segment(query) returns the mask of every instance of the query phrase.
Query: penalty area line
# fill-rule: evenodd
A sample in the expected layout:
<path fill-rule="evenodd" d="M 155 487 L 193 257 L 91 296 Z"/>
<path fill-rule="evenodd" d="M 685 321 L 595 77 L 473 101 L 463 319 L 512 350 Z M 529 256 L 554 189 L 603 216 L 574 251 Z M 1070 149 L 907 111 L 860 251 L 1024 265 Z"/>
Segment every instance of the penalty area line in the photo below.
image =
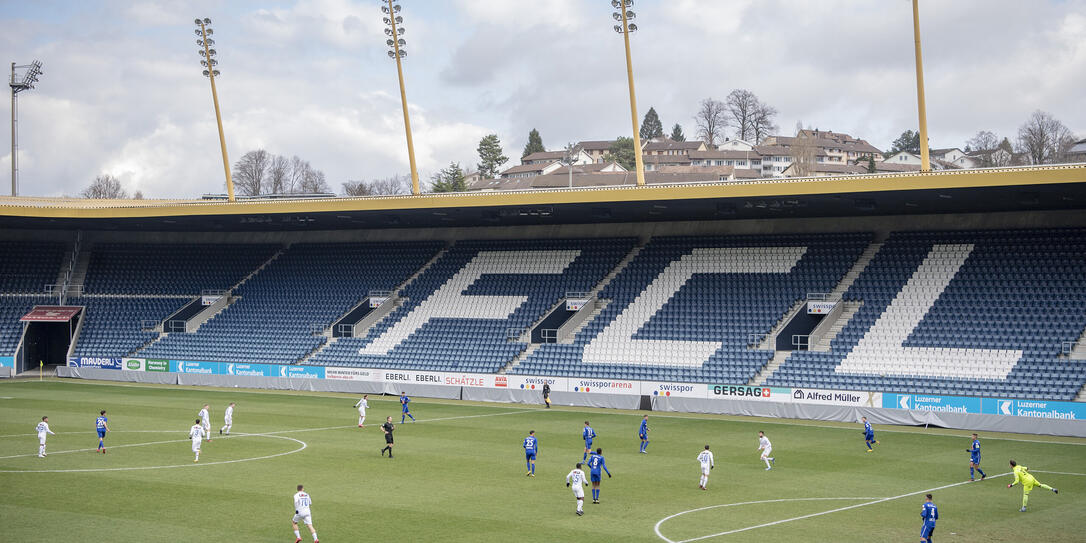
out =
<path fill-rule="evenodd" d="M 659 530 L 660 525 L 665 521 L 683 514 L 721 506 L 714 506 L 682 512 L 665 518 L 658 522 L 655 528 L 656 535 L 669 543 L 689 543 L 773 526 L 790 522 L 812 518 L 883 503 L 904 498 L 928 493 L 973 483 L 973 481 L 962 481 L 959 482 L 923 490 L 890 497 L 880 498 L 867 502 L 815 513 L 779 520 L 757 525 L 676 541 L 665 537 Z M 993 475 L 992 478 L 1004 477 L 1012 474 L 1008 472 L 997 475 Z M 752 502 L 755 503 L 767 503 L 773 500 L 762 502 Z"/>

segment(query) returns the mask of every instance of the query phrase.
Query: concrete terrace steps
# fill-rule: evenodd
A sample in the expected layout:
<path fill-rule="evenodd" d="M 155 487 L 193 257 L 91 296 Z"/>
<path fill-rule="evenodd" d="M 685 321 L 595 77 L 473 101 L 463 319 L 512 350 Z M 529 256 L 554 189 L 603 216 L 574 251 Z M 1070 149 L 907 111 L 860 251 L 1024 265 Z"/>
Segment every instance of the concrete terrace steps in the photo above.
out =
<path fill-rule="evenodd" d="M 805 307 L 807 300 L 801 299 L 796 302 L 779 320 L 770 331 L 768 334 L 766 334 L 756 347 L 757 350 L 775 350 L 777 334 L 790 322 L 795 315 Z"/>
<path fill-rule="evenodd" d="M 506 374 L 521 362 L 528 358 L 533 353 L 540 348 L 541 344 L 529 344 L 525 350 L 512 360 L 504 367 L 497 372 L 500 374 Z"/>
<path fill-rule="evenodd" d="M 825 334 L 815 343 L 809 346 L 809 351 L 822 352 L 829 352 L 832 340 L 839 334 L 848 323 L 851 318 L 855 315 L 863 304 L 862 302 L 841 302 L 844 304 L 841 313 L 830 327 L 829 331 Z"/>
<path fill-rule="evenodd" d="M 793 351 L 776 351 L 772 359 L 761 369 L 757 375 L 748 382 L 748 386 L 761 386 L 765 384 L 768 379 L 786 360 Z"/>

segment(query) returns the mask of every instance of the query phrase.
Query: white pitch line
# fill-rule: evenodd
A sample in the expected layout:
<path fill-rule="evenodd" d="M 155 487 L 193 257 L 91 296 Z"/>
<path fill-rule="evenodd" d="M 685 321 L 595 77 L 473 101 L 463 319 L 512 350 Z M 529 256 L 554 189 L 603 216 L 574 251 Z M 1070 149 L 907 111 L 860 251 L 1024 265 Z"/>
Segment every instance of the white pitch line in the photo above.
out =
<path fill-rule="evenodd" d="M 748 527 L 677 541 L 669 539 L 660 533 L 659 526 L 663 521 L 656 524 L 656 534 L 662 539 L 670 543 L 688 543 L 757 529 L 786 523 L 830 514 L 882 503 L 908 497 L 973 483 L 973 481 L 963 481 L 942 486 L 886 498 L 882 498 L 867 502 L 816 513 L 809 514 Z M 992 476 L 996 478 L 1011 475 L 1010 472 Z M 682 512 L 667 518 L 673 518 L 687 512 Z"/>
<path fill-rule="evenodd" d="M 1035 470 L 1028 470 L 1032 473 L 1041 473 L 1062 475 L 1077 476 L 1086 476 L 1086 474 L 1082 473 L 1066 472 L 1053 471 Z"/>
<path fill-rule="evenodd" d="M 301 451 L 307 448 L 307 442 L 284 436 L 270 435 L 265 437 L 292 441 L 302 445 L 294 450 L 264 456 L 212 462 L 177 464 L 173 465 L 105 468 L 65 469 L 43 470 L 0 470 L 0 473 L 69 473 L 92 472 L 133 471 L 141 470 L 164 469 L 205 466 L 237 463 L 262 460 L 293 454 Z M 239 434 L 238 437 L 252 436 L 259 437 L 263 434 Z"/>
<path fill-rule="evenodd" d="M 739 506 L 802 501 L 845 501 L 876 500 L 882 498 L 868 497 L 813 497 L 809 498 L 791 498 L 773 499 L 714 505 L 683 511 L 664 518 L 657 522 L 654 528 L 657 536 L 671 543 L 677 543 L 662 535 L 659 528 L 664 523 L 674 518 L 687 514 L 718 508 L 735 507 Z"/>

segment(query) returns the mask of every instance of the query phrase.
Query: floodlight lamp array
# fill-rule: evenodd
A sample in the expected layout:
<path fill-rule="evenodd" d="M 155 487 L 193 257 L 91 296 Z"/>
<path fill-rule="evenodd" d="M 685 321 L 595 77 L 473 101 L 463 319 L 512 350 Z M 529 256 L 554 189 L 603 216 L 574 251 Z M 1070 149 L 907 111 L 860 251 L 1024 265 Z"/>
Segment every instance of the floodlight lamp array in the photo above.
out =
<path fill-rule="evenodd" d="M 198 54 L 202 57 L 200 62 L 201 66 L 205 68 L 201 73 L 206 77 L 216 77 L 220 75 L 220 71 L 214 68 L 219 62 L 213 58 L 217 55 L 217 51 L 210 47 L 215 44 L 215 40 L 210 37 L 213 33 L 213 29 L 209 28 L 211 22 L 211 18 L 195 18 L 194 23 L 197 27 L 194 32 L 198 38 L 196 42 L 200 48 Z"/>
<path fill-rule="evenodd" d="M 635 12 L 627 8 L 633 7 L 633 0 L 612 0 L 611 4 L 617 11 L 612 13 L 614 21 L 620 22 L 613 27 L 616 32 L 621 34 L 627 32 L 634 32 L 638 29 L 637 24 L 630 22 L 637 17 Z M 625 19 L 626 22 L 625 29 L 621 23 Z"/>
<path fill-rule="evenodd" d="M 386 52 L 390 58 L 405 58 L 408 52 L 405 50 L 406 42 L 401 36 L 405 33 L 405 29 L 402 25 L 403 21 L 403 17 L 398 15 L 401 10 L 401 6 L 393 1 L 383 0 L 381 10 L 386 15 L 382 19 L 386 26 L 384 32 L 388 38 L 386 44 L 390 50 Z"/>

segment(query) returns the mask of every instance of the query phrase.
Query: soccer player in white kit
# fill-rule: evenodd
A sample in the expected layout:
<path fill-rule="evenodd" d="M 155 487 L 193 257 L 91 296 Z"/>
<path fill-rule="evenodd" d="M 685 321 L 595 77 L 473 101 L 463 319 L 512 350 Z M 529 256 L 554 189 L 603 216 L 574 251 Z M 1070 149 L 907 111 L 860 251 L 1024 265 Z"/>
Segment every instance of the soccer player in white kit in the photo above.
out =
<path fill-rule="evenodd" d="M 225 430 L 225 435 L 229 435 L 232 424 L 232 417 L 235 406 L 235 402 L 230 402 L 224 413 L 224 426 L 220 430 L 220 435 L 224 434 Z"/>
<path fill-rule="evenodd" d="M 571 487 L 574 495 L 577 501 L 576 515 L 583 516 L 584 487 L 588 484 L 586 476 L 582 469 L 582 463 L 577 463 L 575 469 L 567 474 L 566 481 L 567 487 Z"/>
<path fill-rule="evenodd" d="M 296 539 L 295 543 L 300 543 L 302 540 L 299 529 L 298 523 L 300 521 L 308 527 L 312 535 L 314 543 L 319 543 L 317 534 L 312 522 L 310 507 L 311 505 L 311 497 L 303 490 L 303 485 L 299 484 L 297 487 L 297 492 L 293 498 L 295 510 L 295 515 L 293 516 L 292 525 Z"/>
<path fill-rule="evenodd" d="M 359 415 L 358 424 L 358 428 L 363 428 L 366 415 L 366 411 L 368 407 L 368 400 L 367 402 L 368 395 L 364 395 L 355 405 L 358 410 Z"/>
<path fill-rule="evenodd" d="M 775 459 L 770 455 L 772 452 L 772 446 L 770 441 L 765 435 L 763 431 L 759 431 L 759 446 L 758 450 L 762 451 L 761 454 L 760 459 L 765 462 L 767 471 L 772 469 L 771 464 Z"/>
<path fill-rule="evenodd" d="M 207 439 L 207 441 L 211 441 L 210 427 L 209 408 L 209 404 L 204 404 L 203 408 L 199 411 L 198 415 L 199 421 L 202 421 L 203 431 L 204 429 L 204 434 Z"/>
<path fill-rule="evenodd" d="M 38 457 L 43 459 L 46 455 L 45 451 L 46 447 L 46 438 L 48 434 L 57 435 L 50 429 L 47 416 L 43 416 L 41 421 L 37 424 L 36 429 L 39 440 L 39 450 Z"/>
<path fill-rule="evenodd" d="M 195 456 L 194 463 L 198 462 L 199 458 L 202 439 L 205 432 L 204 427 L 201 423 L 201 419 L 196 419 L 195 424 L 191 427 L 189 436 L 192 444 L 192 450 Z"/>
<path fill-rule="evenodd" d="M 697 455 L 697 459 L 700 463 L 701 467 L 701 476 L 699 486 L 700 489 L 707 490 L 707 484 L 710 472 L 715 466 L 713 453 L 709 450 L 710 446 L 706 444 L 704 450 Z"/>

